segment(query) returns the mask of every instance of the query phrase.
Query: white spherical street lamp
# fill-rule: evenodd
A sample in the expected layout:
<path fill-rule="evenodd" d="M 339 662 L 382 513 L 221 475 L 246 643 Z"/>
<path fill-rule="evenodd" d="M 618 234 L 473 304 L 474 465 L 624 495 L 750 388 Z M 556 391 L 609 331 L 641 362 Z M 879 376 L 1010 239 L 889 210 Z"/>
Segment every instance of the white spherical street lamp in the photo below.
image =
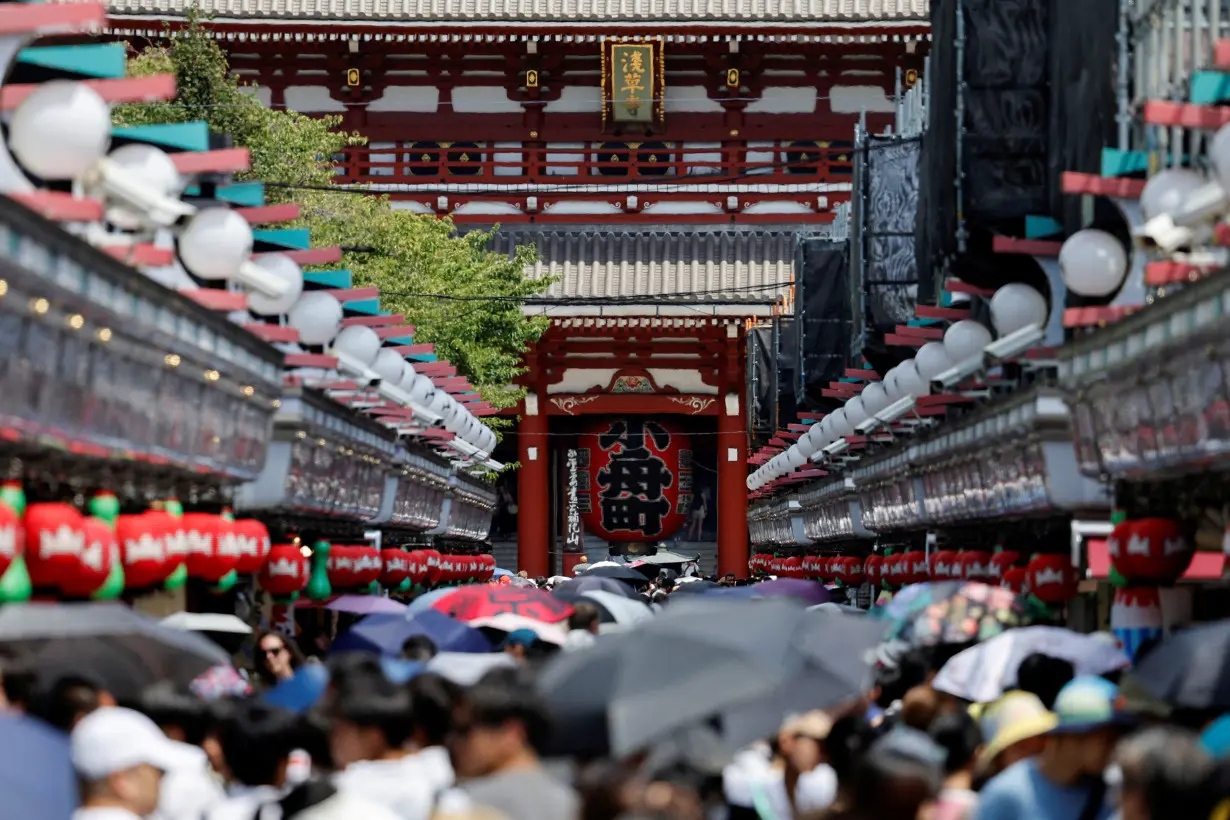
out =
<path fill-rule="evenodd" d="M 339 301 L 331 295 L 320 291 L 304 292 L 287 313 L 287 323 L 298 330 L 301 343 L 309 345 L 326 345 L 339 335 L 343 317 L 343 310 Z"/>
<path fill-rule="evenodd" d="M 1110 296 L 1120 288 L 1128 271 L 1128 256 L 1123 244 L 1114 236 L 1106 232 L 1094 229 L 1085 229 L 1074 234 L 1066 240 L 1060 250 L 1059 265 L 1062 278 L 1069 289 L 1080 296 L 1099 298 Z"/>
<path fill-rule="evenodd" d="M 989 304 L 992 323 L 998 335 L 1002 337 L 1032 325 L 1044 325 L 1049 314 L 1045 297 L 1037 289 L 1022 283 L 1009 283 L 999 288 L 992 297 Z"/>
<path fill-rule="evenodd" d="M 253 250 L 254 239 L 250 225 L 240 214 L 227 208 L 215 207 L 199 211 L 190 221 L 178 239 L 178 250 L 180 258 L 189 272 L 201 279 L 215 281 L 236 278 L 243 264 L 249 261 Z"/>
<path fill-rule="evenodd" d="M 112 125 L 109 106 L 98 93 L 83 83 L 64 80 L 54 80 L 40 85 L 19 104 L 9 123 L 8 143 L 13 155 L 26 171 L 44 180 L 55 181 L 78 179 L 92 169 L 105 154 L 110 143 Z"/>
<path fill-rule="evenodd" d="M 1140 208 L 1145 221 L 1164 215 L 1173 216 L 1179 212 L 1192 193 L 1205 185 L 1206 181 L 1202 175 L 1188 168 L 1167 168 L 1150 177 L 1140 195 Z"/>
<path fill-rule="evenodd" d="M 249 290 L 246 297 L 248 308 L 258 315 L 269 316 L 277 316 L 285 314 L 295 303 L 303 293 L 303 277 L 301 267 L 287 254 L 275 253 L 262 256 L 252 262 L 267 274 L 286 284 L 287 288 L 283 294 L 277 297 L 271 297 L 259 291 Z"/>
<path fill-rule="evenodd" d="M 986 346 L 992 343 L 993 339 L 990 330 L 976 320 L 965 319 L 956 322 L 948 328 L 943 337 L 943 348 L 951 362 L 963 362 L 973 357 L 981 355 Z"/>
<path fill-rule="evenodd" d="M 332 345 L 332 350 L 338 353 L 343 354 L 360 366 L 371 369 L 381 351 L 381 341 L 379 337 L 370 327 L 362 326 L 351 326 L 342 329 L 337 335 Z"/>
<path fill-rule="evenodd" d="M 929 342 L 920 347 L 914 359 L 915 366 L 918 375 L 924 384 L 928 384 L 940 374 L 953 367 L 953 362 L 944 344 L 939 342 Z"/>

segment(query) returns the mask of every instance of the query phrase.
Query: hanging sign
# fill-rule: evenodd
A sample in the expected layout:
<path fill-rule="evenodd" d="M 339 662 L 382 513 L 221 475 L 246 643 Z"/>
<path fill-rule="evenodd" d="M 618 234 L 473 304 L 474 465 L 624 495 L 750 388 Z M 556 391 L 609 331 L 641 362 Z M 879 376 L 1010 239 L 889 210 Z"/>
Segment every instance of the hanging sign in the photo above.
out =
<path fill-rule="evenodd" d="M 565 552 L 579 553 L 583 551 L 583 542 L 578 497 L 579 474 L 578 469 L 578 451 L 574 448 L 567 451 L 567 487 L 565 533 L 563 548 Z"/>
<path fill-rule="evenodd" d="M 662 43 L 660 39 L 631 42 L 603 41 L 602 71 L 603 123 L 652 125 L 661 123 L 663 118 L 664 70 Z"/>
<path fill-rule="evenodd" d="M 582 507 L 582 518 L 588 530 L 608 542 L 646 542 L 668 539 L 685 524 L 691 503 L 692 483 L 691 471 L 692 454 L 688 437 L 667 421 L 634 416 L 598 422 L 579 438 L 579 461 L 588 457 L 588 508 Z"/>

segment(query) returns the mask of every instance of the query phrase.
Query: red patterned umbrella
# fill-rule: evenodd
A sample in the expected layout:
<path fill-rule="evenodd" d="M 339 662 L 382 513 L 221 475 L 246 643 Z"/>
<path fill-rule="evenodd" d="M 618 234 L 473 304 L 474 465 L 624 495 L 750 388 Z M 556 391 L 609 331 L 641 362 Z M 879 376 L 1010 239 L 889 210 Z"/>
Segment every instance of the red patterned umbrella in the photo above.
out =
<path fill-rule="evenodd" d="M 443 597 L 431 604 L 433 608 L 459 620 L 466 621 L 509 613 L 546 623 L 555 623 L 567 619 L 573 612 L 572 606 L 547 592 L 538 588 L 495 585 L 469 585 Z"/>

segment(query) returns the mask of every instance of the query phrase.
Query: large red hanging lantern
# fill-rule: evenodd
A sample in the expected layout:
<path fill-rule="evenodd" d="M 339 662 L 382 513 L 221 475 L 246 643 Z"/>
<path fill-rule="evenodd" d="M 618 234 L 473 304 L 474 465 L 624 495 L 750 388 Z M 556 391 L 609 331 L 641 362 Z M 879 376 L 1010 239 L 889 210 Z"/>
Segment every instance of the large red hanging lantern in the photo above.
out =
<path fill-rule="evenodd" d="M 1016 566 L 1020 559 L 1020 552 L 1000 548 L 993 553 L 989 562 L 988 581 L 993 584 L 1002 583 L 1008 570 Z"/>
<path fill-rule="evenodd" d="M 353 589 L 357 585 L 357 574 L 356 570 L 357 548 L 352 545 L 338 544 L 332 544 L 327 559 L 326 569 L 330 586 L 335 590 Z"/>
<path fill-rule="evenodd" d="M 881 555 L 873 553 L 866 558 L 864 562 L 864 572 L 867 582 L 873 586 L 881 584 L 881 571 L 884 559 Z"/>
<path fill-rule="evenodd" d="M 84 522 L 84 543 L 76 570 L 66 575 L 58 586 L 61 594 L 69 598 L 86 598 L 103 586 L 111 572 L 118 554 L 118 550 L 113 530 L 104 520 L 94 517 L 85 517 Z"/>
<path fill-rule="evenodd" d="M 385 548 L 380 551 L 381 569 L 379 576 L 380 583 L 387 588 L 396 588 L 411 576 L 409 553 L 399 548 Z"/>
<path fill-rule="evenodd" d="M 885 556 L 880 567 L 880 577 L 882 585 L 895 587 L 900 584 L 901 553 L 892 553 Z"/>
<path fill-rule="evenodd" d="M 798 556 L 793 556 L 785 559 L 783 563 L 782 573 L 785 577 L 795 579 L 802 578 L 802 558 Z"/>
<path fill-rule="evenodd" d="M 271 546 L 265 562 L 259 571 L 258 580 L 261 588 L 276 597 L 288 597 L 299 593 L 306 587 L 310 572 L 309 559 L 302 554 L 301 547 L 294 544 L 279 544 Z"/>
<path fill-rule="evenodd" d="M 239 558 L 230 522 L 220 515 L 194 512 L 183 514 L 181 521 L 187 542 L 188 552 L 186 563 L 189 576 L 215 584 L 234 569 Z"/>
<path fill-rule="evenodd" d="M 115 533 L 125 574 L 126 588 L 131 589 L 142 589 L 162 583 L 168 575 L 168 557 L 165 524 L 160 518 L 144 513 L 135 515 L 119 515 L 116 520 Z"/>
<path fill-rule="evenodd" d="M 25 559 L 32 586 L 36 589 L 60 589 L 79 571 L 82 551 L 85 547 L 85 519 L 74 506 L 63 503 L 34 503 L 27 506 L 24 518 L 27 546 Z"/>
<path fill-rule="evenodd" d="M 165 547 L 164 575 L 158 582 L 165 580 L 186 563 L 188 551 L 187 537 L 183 529 L 182 520 L 162 509 L 151 509 L 142 514 L 149 522 L 151 534 L 162 537 Z"/>
<path fill-rule="evenodd" d="M 266 526 L 258 519 L 238 519 L 231 523 L 239 557 L 235 569 L 238 573 L 248 575 L 257 574 L 265 564 L 271 545 L 271 540 Z"/>
<path fill-rule="evenodd" d="M 1107 549 L 1112 566 L 1130 586 L 1172 586 L 1187 570 L 1194 556 L 1194 546 L 1184 533 L 1181 522 L 1169 519 L 1153 517 L 1123 521 L 1115 527 L 1107 541 Z"/>
<path fill-rule="evenodd" d="M 957 561 L 957 552 L 949 549 L 942 549 L 932 553 L 929 562 L 930 576 L 932 580 L 945 580 L 960 578 L 960 570 Z"/>
<path fill-rule="evenodd" d="M 441 581 L 440 565 L 441 557 L 440 553 L 432 549 L 422 550 L 423 559 L 426 567 L 425 578 L 426 583 L 433 585 Z"/>
<path fill-rule="evenodd" d="M 688 437 L 669 420 L 659 417 L 630 416 L 625 418 L 594 420 L 578 439 L 578 450 L 588 451 L 588 489 L 581 492 L 589 498 L 582 517 L 588 531 L 607 542 L 652 542 L 668 539 L 683 527 L 690 513 L 691 489 L 691 447 Z"/>
<path fill-rule="evenodd" d="M 1064 603 L 1076 595 L 1079 579 L 1069 557 L 1065 555 L 1049 554 L 1037 554 L 1032 557 L 1026 568 L 1028 589 L 1031 594 L 1045 603 L 1052 604 Z"/>
<path fill-rule="evenodd" d="M 863 559 L 853 556 L 847 556 L 842 559 L 841 570 L 841 580 L 848 585 L 855 586 L 860 585 L 864 582 L 865 578 L 863 566 Z"/>
<path fill-rule="evenodd" d="M 929 574 L 927 556 L 923 550 L 911 549 L 899 555 L 898 560 L 896 577 L 899 584 L 904 585 L 916 584 L 928 580 Z"/>
<path fill-rule="evenodd" d="M 957 557 L 957 566 L 960 579 L 984 582 L 990 580 L 991 576 L 990 562 L 992 557 L 990 553 L 984 550 L 961 550 Z"/>
<path fill-rule="evenodd" d="M 364 543 L 353 547 L 355 581 L 354 585 L 361 588 L 365 588 L 378 581 L 383 567 L 380 550 L 370 543 Z"/>
<path fill-rule="evenodd" d="M 5 503 L 0 502 L 0 578 L 4 575 L 14 560 L 25 550 L 25 535 L 20 518 L 14 509 Z"/>

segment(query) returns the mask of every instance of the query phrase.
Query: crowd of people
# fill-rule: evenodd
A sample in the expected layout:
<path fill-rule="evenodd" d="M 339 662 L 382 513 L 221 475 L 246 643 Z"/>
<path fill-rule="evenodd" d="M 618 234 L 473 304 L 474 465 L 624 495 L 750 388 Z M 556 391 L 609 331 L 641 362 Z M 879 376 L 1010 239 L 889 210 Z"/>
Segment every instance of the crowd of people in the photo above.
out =
<path fill-rule="evenodd" d="M 656 740 L 631 755 L 560 753 L 557 735 L 568 719 L 568 706 L 546 694 L 540 681 L 563 656 L 583 659 L 613 638 L 599 606 L 577 600 L 568 618 L 565 642 L 545 648 L 533 628 L 513 630 L 466 672 L 432 666 L 440 656 L 433 640 L 418 634 L 405 641 L 397 657 L 350 651 L 307 658 L 293 636 L 258 632 L 248 647 L 251 670 L 220 667 L 182 687 L 158 681 L 135 696 L 118 696 L 88 668 L 49 673 L 17 654 L 0 661 L 5 713 L 65 733 L 80 793 L 73 820 L 333 820 L 666 820 L 1155 820 L 1230 817 L 1230 722 L 1212 710 L 1138 709 L 1118 686 L 1125 670 L 1080 675 L 1077 663 L 1037 651 L 1023 658 L 1008 689 L 987 702 L 971 702 L 936 687 L 936 675 L 955 655 L 977 643 L 883 642 L 872 657 L 834 659 L 847 667 L 866 663 L 866 683 L 841 702 L 797 711 L 781 705 L 778 731 L 721 757 L 658 753 Z M 667 580 L 656 591 L 664 614 L 685 609 L 706 596 L 681 595 Z M 873 616 L 831 611 L 811 614 L 834 623 Z M 731 600 L 706 606 L 757 607 L 757 600 Z"/>

